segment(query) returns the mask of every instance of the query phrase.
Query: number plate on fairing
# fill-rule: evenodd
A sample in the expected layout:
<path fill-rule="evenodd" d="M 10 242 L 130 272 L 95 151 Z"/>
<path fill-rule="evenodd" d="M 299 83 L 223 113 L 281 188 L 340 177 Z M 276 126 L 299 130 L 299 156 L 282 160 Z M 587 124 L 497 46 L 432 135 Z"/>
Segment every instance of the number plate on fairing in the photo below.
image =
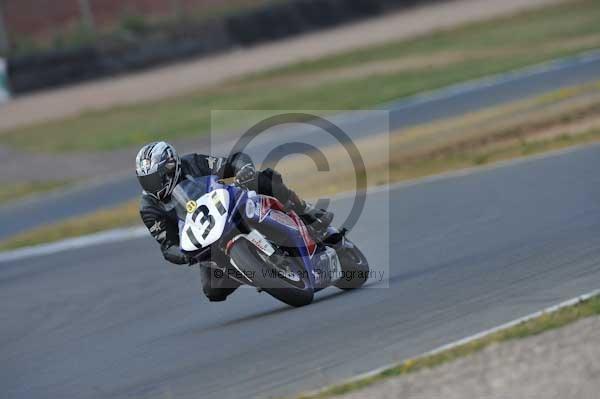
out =
<path fill-rule="evenodd" d="M 180 235 L 181 248 L 186 251 L 195 251 L 204 248 L 218 240 L 223 233 L 226 223 L 229 204 L 229 194 L 227 190 L 223 189 L 217 189 L 204 195 L 195 201 L 190 201 L 184 225 Z"/>

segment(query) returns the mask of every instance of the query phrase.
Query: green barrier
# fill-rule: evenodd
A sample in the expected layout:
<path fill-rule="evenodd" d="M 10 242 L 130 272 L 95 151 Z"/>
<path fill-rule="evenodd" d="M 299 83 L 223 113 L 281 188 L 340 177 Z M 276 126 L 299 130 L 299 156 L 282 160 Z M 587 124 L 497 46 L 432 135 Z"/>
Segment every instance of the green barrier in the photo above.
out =
<path fill-rule="evenodd" d="M 7 101 L 10 97 L 10 95 L 8 87 L 8 79 L 7 72 L 6 63 L 4 59 L 0 58 L 0 102 L 2 102 Z"/>

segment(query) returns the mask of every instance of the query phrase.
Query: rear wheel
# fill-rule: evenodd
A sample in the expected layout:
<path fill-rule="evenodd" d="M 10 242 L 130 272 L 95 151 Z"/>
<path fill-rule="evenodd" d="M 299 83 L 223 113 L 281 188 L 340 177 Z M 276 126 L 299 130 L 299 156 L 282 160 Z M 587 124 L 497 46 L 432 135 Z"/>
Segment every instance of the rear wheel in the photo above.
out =
<path fill-rule="evenodd" d="M 349 290 L 359 288 L 367 281 L 369 274 L 369 266 L 366 258 L 360 249 L 349 240 L 345 238 L 344 246 L 337 251 L 341 266 L 343 277 L 334 285 L 338 288 L 345 290 Z"/>
<path fill-rule="evenodd" d="M 291 306 L 298 307 L 306 305 L 312 302 L 314 293 L 307 274 L 297 258 L 280 256 L 276 264 L 270 258 L 258 251 L 255 246 L 244 239 L 238 239 L 228 253 L 237 267 L 250 276 L 253 284 L 277 299 Z"/>

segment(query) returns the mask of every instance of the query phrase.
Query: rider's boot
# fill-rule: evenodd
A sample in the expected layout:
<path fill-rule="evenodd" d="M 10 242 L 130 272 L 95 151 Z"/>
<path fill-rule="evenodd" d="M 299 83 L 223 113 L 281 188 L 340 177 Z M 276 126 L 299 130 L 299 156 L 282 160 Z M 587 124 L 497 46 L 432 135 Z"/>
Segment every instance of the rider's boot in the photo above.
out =
<path fill-rule="evenodd" d="M 286 207 L 297 213 L 298 215 L 313 232 L 316 236 L 315 238 L 320 239 L 324 237 L 327 232 L 327 229 L 331 223 L 334 217 L 333 213 L 326 210 L 317 208 L 313 205 L 299 198 L 299 196 L 294 192 L 290 190 L 290 197 Z"/>

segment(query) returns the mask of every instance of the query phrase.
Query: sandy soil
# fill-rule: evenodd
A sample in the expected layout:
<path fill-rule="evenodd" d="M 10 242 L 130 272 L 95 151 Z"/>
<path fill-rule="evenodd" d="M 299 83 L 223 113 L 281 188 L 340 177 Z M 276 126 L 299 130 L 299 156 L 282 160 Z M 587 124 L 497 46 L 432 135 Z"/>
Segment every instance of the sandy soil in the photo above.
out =
<path fill-rule="evenodd" d="M 0 131 L 13 127 L 76 115 L 86 110 L 100 109 L 158 99 L 213 85 L 231 78 L 333 53 L 393 40 L 404 39 L 469 22 L 513 13 L 526 9 L 558 2 L 562 0 L 455 0 L 450 2 L 425 6 L 333 29 L 232 52 L 212 57 L 155 69 L 140 73 L 63 88 L 21 97 L 0 108 Z"/>
<path fill-rule="evenodd" d="M 538 398 L 551 399 L 597 399 L 600 386 L 600 317 L 595 317 L 582 320 L 566 327 L 525 339 L 492 346 L 479 353 L 433 369 L 425 370 L 399 378 L 391 379 L 361 391 L 339 397 L 345 399 L 386 399 L 390 398 L 417 399 L 430 399 L 434 398 L 455 399 L 476 398 L 497 399 L 520 398 L 534 399 Z"/>

